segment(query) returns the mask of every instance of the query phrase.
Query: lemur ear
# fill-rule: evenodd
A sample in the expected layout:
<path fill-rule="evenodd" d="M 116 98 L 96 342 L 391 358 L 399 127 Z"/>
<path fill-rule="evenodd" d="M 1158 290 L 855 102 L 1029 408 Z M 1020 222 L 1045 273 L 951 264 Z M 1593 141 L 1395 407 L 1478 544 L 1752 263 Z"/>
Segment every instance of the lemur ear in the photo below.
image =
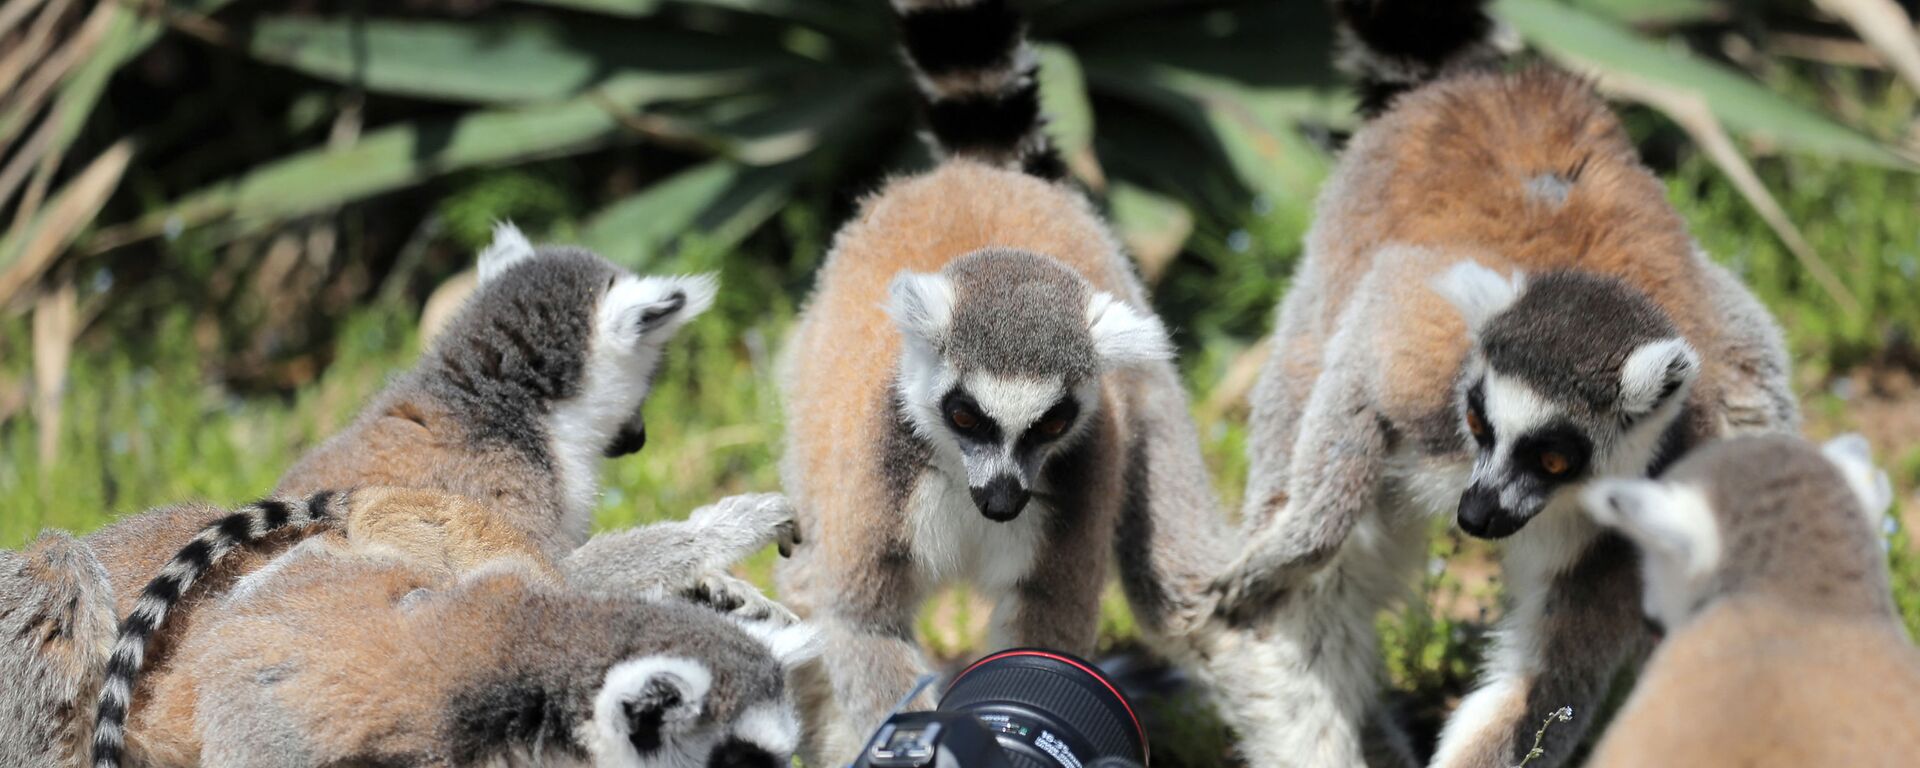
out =
<path fill-rule="evenodd" d="M 511 267 L 534 256 L 535 250 L 531 243 L 512 222 L 495 222 L 493 242 L 479 254 L 477 267 L 479 282 L 484 284 L 497 277 Z"/>
<path fill-rule="evenodd" d="M 894 277 L 890 284 L 886 310 L 904 335 L 930 345 L 936 344 L 945 334 L 952 321 L 956 298 L 952 282 L 944 275 L 903 271 Z"/>
<path fill-rule="evenodd" d="M 756 620 L 736 617 L 735 622 L 766 646 L 770 653 L 783 668 L 790 670 L 816 659 L 824 650 L 825 642 L 818 629 L 808 623 L 777 620 Z"/>
<path fill-rule="evenodd" d="M 1698 375 L 1701 364 L 1699 356 L 1687 342 L 1679 338 L 1669 338 L 1643 344 L 1629 354 L 1621 369 L 1621 407 L 1624 412 L 1637 415 L 1650 412 L 1684 393 Z"/>
<path fill-rule="evenodd" d="M 1104 369 L 1113 370 L 1172 359 L 1173 349 L 1164 326 L 1156 316 L 1138 311 L 1128 304 L 1105 292 L 1097 292 L 1089 299 L 1087 317 L 1094 347 Z"/>
<path fill-rule="evenodd" d="M 1877 529 L 1894 499 L 1893 490 L 1888 475 L 1873 463 L 1870 445 L 1864 437 L 1855 433 L 1848 433 L 1822 444 L 1822 453 L 1839 470 L 1861 502 L 1862 510 Z"/>
<path fill-rule="evenodd" d="M 1432 282 L 1432 288 L 1455 307 L 1465 322 L 1470 333 L 1477 333 L 1492 318 L 1510 306 L 1525 289 L 1525 277 L 1518 271 L 1507 277 L 1474 261 L 1467 260 L 1457 263 Z"/>
<path fill-rule="evenodd" d="M 1650 554 L 1664 557 L 1682 565 L 1690 576 L 1704 575 L 1719 561 L 1720 539 L 1718 527 L 1708 500 L 1696 489 L 1644 479 L 1609 478 L 1594 481 L 1580 494 L 1580 502 L 1589 516 L 1601 525 L 1621 531 Z"/>
<path fill-rule="evenodd" d="M 602 299 L 602 323 L 617 337 L 633 342 L 648 340 L 658 341 L 669 337 L 687 322 L 710 308 L 717 293 L 718 283 L 717 277 L 710 273 L 684 276 L 625 278 L 618 280 Z"/>
<path fill-rule="evenodd" d="M 643 756 L 661 747 L 668 737 L 696 722 L 712 683 L 711 673 L 704 664 L 688 658 L 669 656 L 649 656 L 620 662 L 609 670 L 594 703 L 594 722 L 604 741 L 615 744 L 628 743 Z"/>

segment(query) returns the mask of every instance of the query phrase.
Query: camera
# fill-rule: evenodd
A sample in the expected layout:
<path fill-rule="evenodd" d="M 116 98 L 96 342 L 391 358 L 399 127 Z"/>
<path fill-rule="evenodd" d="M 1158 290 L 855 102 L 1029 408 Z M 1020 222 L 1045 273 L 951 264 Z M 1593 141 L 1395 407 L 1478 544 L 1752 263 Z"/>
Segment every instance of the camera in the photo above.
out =
<path fill-rule="evenodd" d="M 953 680 L 933 711 L 894 714 L 879 728 L 863 750 L 855 768 L 1145 768 L 1149 754 L 1146 735 L 1131 704 L 1115 685 L 1090 663 L 1061 652 L 1037 649 L 1015 649 L 990 655 L 970 665 Z"/>

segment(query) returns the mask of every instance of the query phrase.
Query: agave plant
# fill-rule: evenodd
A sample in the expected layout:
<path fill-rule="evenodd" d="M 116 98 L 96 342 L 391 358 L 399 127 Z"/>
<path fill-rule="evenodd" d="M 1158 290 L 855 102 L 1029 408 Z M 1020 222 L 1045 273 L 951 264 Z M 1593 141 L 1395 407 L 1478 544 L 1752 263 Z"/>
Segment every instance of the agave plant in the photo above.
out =
<path fill-rule="evenodd" d="M 15 0 L 0 5 L 0 38 L 58 50 L 27 79 L 0 79 L 0 210 L 12 209 L 14 224 L 0 241 L 0 303 L 31 287 L 59 259 L 141 248 L 186 232 L 214 239 L 241 237 L 413 189 L 466 170 L 572 156 L 597 172 L 611 146 L 668 146 L 678 160 L 615 193 L 588 200 L 575 237 L 637 267 L 693 232 L 723 244 L 746 238 L 786 205 L 799 185 L 857 186 L 878 170 L 916 162 L 911 104 L 884 2 L 869 0 L 527 0 L 515 3 L 406 3 L 396 10 L 211 0 L 129 4 L 104 0 L 83 14 L 62 0 Z M 1075 174 L 1103 197 L 1150 270 L 1179 251 L 1193 222 L 1258 203 L 1302 218 L 1331 156 L 1323 138 L 1348 126 L 1351 104 L 1330 67 L 1330 20 L 1321 0 L 1034 0 L 1023 5 L 1043 46 L 1042 91 Z M 1736 181 L 1748 181 L 1730 137 L 1886 166 L 1910 163 L 1900 152 L 1681 46 L 1659 44 L 1642 33 L 1725 13 L 1718 0 L 1497 0 L 1496 13 L 1545 55 L 1595 74 L 1604 88 L 1662 109 L 1709 147 Z M 270 78 L 305 96 L 286 99 L 276 139 L 248 143 L 237 128 L 159 121 L 119 136 L 101 106 L 110 83 L 158 39 L 217 50 L 220 79 Z M 181 147 L 197 129 L 221 137 L 212 147 Z M 1753 181 L 1742 188 L 1763 208 L 1766 190 Z M 172 177 L 155 171 L 182 165 L 195 170 Z M 222 103 L 184 105 L 218 114 Z M 1790 239 L 1792 223 L 1768 217 Z"/>

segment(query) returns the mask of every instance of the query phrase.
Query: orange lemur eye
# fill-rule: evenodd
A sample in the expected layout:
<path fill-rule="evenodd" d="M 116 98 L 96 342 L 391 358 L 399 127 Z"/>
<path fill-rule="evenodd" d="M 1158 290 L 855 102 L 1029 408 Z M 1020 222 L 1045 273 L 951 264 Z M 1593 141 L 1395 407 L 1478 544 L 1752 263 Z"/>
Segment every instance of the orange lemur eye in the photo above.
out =
<path fill-rule="evenodd" d="M 1557 476 L 1566 473 L 1571 467 L 1570 459 L 1565 455 L 1556 451 L 1545 451 L 1539 455 L 1540 468 L 1548 474 Z"/>
<path fill-rule="evenodd" d="M 1041 434 L 1050 437 L 1058 437 L 1066 431 L 1069 425 L 1068 419 L 1063 418 L 1054 418 L 1043 421 L 1039 424 L 1038 428 Z"/>
<path fill-rule="evenodd" d="M 1477 409 L 1469 408 L 1466 413 L 1466 423 L 1471 434 L 1477 438 L 1482 438 L 1486 436 L 1487 432 L 1487 425 Z"/>
<path fill-rule="evenodd" d="M 969 431 L 979 426 L 979 420 L 977 416 L 964 408 L 954 408 L 949 413 L 949 419 L 954 427 L 963 431 Z"/>

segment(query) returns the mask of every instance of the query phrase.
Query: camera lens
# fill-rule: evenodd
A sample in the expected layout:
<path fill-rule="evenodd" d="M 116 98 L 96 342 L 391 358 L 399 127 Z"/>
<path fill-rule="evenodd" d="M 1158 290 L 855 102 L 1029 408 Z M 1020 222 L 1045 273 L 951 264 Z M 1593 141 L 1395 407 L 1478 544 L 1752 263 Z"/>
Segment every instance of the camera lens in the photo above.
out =
<path fill-rule="evenodd" d="M 990 655 L 967 668 L 955 679 L 939 703 L 940 710 L 970 713 L 981 720 L 1004 746 L 1015 766 L 1022 768 L 1073 768 L 1105 758 L 1119 758 L 1145 765 L 1148 753 L 1147 738 L 1129 701 L 1092 664 L 1061 652 L 1032 649 L 1017 649 Z"/>

